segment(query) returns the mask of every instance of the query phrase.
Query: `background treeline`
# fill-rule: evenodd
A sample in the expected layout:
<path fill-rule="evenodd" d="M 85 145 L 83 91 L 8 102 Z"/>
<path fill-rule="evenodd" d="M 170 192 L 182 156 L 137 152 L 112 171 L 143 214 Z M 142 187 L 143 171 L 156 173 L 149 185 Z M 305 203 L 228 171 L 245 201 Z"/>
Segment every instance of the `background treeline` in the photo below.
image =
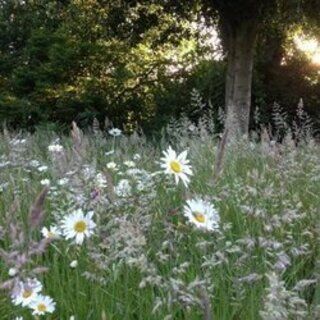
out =
<path fill-rule="evenodd" d="M 199 92 L 203 109 L 210 109 L 219 118 L 219 107 L 224 108 L 225 74 L 226 64 L 223 51 L 217 43 L 213 47 L 209 40 L 213 29 L 207 29 L 202 17 L 194 13 L 179 15 L 166 6 L 166 0 L 162 5 L 147 1 L 49 0 L 17 1 L 0 1 L 0 123 L 5 123 L 7 127 L 33 129 L 38 126 L 49 125 L 56 129 L 67 127 L 74 119 L 81 126 L 91 125 L 95 117 L 101 122 L 107 117 L 118 127 L 130 130 L 140 127 L 147 133 L 160 129 L 173 117 L 186 116 L 196 121 L 194 88 Z M 279 20 L 275 19 L 260 32 L 257 44 L 253 82 L 252 114 L 258 106 L 260 121 L 264 123 L 271 122 L 274 102 L 278 103 L 290 116 L 295 114 L 299 100 L 303 98 L 305 108 L 316 124 L 319 118 L 320 106 L 320 67 L 311 63 L 307 56 L 295 48 L 291 36 L 293 30 Z M 212 25 L 216 23 L 213 18 L 205 22 Z"/>

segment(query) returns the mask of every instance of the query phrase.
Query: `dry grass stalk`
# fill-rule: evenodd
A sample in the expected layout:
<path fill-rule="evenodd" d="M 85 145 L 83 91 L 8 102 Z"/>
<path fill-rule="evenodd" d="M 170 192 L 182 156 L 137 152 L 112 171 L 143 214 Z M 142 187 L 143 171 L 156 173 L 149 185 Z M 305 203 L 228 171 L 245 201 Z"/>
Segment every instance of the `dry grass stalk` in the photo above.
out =
<path fill-rule="evenodd" d="M 34 229 L 40 226 L 43 220 L 44 216 L 44 211 L 43 209 L 46 196 L 49 190 L 46 186 L 39 194 L 36 199 L 35 201 L 32 205 L 30 209 L 28 222 L 31 228 Z"/>
<path fill-rule="evenodd" d="M 219 144 L 217 152 L 215 161 L 214 170 L 213 183 L 216 184 L 222 172 L 223 168 L 223 164 L 226 148 L 227 143 L 228 139 L 229 131 L 227 127 L 224 132 L 221 140 Z"/>
<path fill-rule="evenodd" d="M 112 203 L 114 203 L 116 201 L 117 197 L 115 191 L 113 178 L 111 174 L 106 169 L 104 172 L 105 177 L 107 181 L 107 194 L 108 200 Z"/>
<path fill-rule="evenodd" d="M 199 291 L 199 295 L 202 303 L 203 311 L 203 319 L 206 320 L 213 320 L 213 317 L 211 308 L 211 304 L 210 299 L 205 289 L 200 289 Z"/>
<path fill-rule="evenodd" d="M 82 132 L 75 122 L 73 120 L 72 125 L 71 135 L 73 142 L 73 152 L 76 157 L 79 161 L 85 156 L 86 150 L 86 144 Z"/>

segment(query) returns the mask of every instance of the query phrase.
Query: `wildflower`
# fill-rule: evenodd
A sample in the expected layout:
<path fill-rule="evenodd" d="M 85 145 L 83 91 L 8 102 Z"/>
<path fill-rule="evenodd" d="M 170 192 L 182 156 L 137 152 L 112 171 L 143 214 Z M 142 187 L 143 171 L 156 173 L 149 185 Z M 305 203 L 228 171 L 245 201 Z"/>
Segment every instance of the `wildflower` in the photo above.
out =
<path fill-rule="evenodd" d="M 116 137 L 121 135 L 122 131 L 120 129 L 116 128 L 113 128 L 108 131 L 108 132 L 111 136 Z"/>
<path fill-rule="evenodd" d="M 135 162 L 131 161 L 124 161 L 124 165 L 125 165 L 130 168 L 135 167 Z"/>
<path fill-rule="evenodd" d="M 48 179 L 42 179 L 40 182 L 41 185 L 46 186 L 50 185 L 50 180 Z"/>
<path fill-rule="evenodd" d="M 33 309 L 33 315 L 43 315 L 47 313 L 53 313 L 55 309 L 55 303 L 51 297 L 42 295 L 38 295 L 36 299 L 30 304 L 30 308 Z"/>
<path fill-rule="evenodd" d="M 106 188 L 107 186 L 107 180 L 105 176 L 101 173 L 98 173 L 96 176 L 96 183 L 97 187 L 102 188 Z"/>
<path fill-rule="evenodd" d="M 146 174 L 146 171 L 136 168 L 131 168 L 126 170 L 126 174 L 133 177 L 138 177 L 139 175 L 148 174 L 147 172 Z"/>
<path fill-rule="evenodd" d="M 197 227 L 211 231 L 217 230 L 219 227 L 220 217 L 213 205 L 207 201 L 198 198 L 193 200 L 187 200 L 187 204 L 184 207 L 184 214 L 189 220 L 192 223 Z"/>
<path fill-rule="evenodd" d="M 140 154 L 136 153 L 135 155 L 134 153 L 133 160 L 137 161 L 141 160 L 141 158 Z"/>
<path fill-rule="evenodd" d="M 93 200 L 97 199 L 100 195 L 101 192 L 100 191 L 98 188 L 94 188 L 94 190 L 93 188 L 90 194 L 90 198 Z"/>
<path fill-rule="evenodd" d="M 78 261 L 77 260 L 73 260 L 70 264 L 71 269 L 72 268 L 76 268 L 78 265 Z"/>
<path fill-rule="evenodd" d="M 62 223 L 62 228 L 66 239 L 70 239 L 75 238 L 75 243 L 81 245 L 83 242 L 85 237 L 89 237 L 91 236 L 96 225 L 92 220 L 93 212 L 89 212 L 86 216 L 80 208 L 73 213 L 65 218 Z"/>
<path fill-rule="evenodd" d="M 118 184 L 115 188 L 115 192 L 118 196 L 123 197 L 130 196 L 131 192 L 131 188 L 129 180 L 125 179 L 121 179 Z"/>
<path fill-rule="evenodd" d="M 18 272 L 19 271 L 15 268 L 10 268 L 8 272 L 8 273 L 10 277 L 14 277 Z"/>
<path fill-rule="evenodd" d="M 117 164 L 114 162 L 108 162 L 110 163 L 106 163 L 108 164 L 106 165 L 108 169 L 113 170 L 117 170 Z"/>
<path fill-rule="evenodd" d="M 180 178 L 186 187 L 189 182 L 189 176 L 187 175 L 192 175 L 191 165 L 188 165 L 189 161 L 189 160 L 186 159 L 187 154 L 187 150 L 184 151 L 177 156 L 176 152 L 169 146 L 168 150 L 162 153 L 166 156 L 160 159 L 164 162 L 161 165 L 162 168 L 165 169 L 165 173 L 174 175 L 176 184 L 178 184 L 179 180 Z"/>
<path fill-rule="evenodd" d="M 194 124 L 190 124 L 188 127 L 189 131 L 194 132 L 197 128 Z"/>
<path fill-rule="evenodd" d="M 20 144 L 24 144 L 26 143 L 26 139 L 20 139 L 14 138 L 16 139 L 12 139 L 10 142 L 11 145 L 15 146 Z"/>
<path fill-rule="evenodd" d="M 48 170 L 48 166 L 43 165 L 39 167 L 38 168 L 39 173 L 40 172 L 44 172 Z"/>
<path fill-rule="evenodd" d="M 54 145 L 50 145 L 48 146 L 48 150 L 53 153 L 61 153 L 63 150 L 63 146 L 56 144 Z"/>
<path fill-rule="evenodd" d="M 69 181 L 69 179 L 67 178 L 61 178 L 63 179 L 59 179 L 57 183 L 59 184 L 57 185 L 63 186 L 61 185 L 66 185 Z"/>
<path fill-rule="evenodd" d="M 18 293 L 12 297 L 13 299 L 13 303 L 16 305 L 28 306 L 37 296 L 38 294 L 42 289 L 42 284 L 36 279 L 27 279 L 27 280 L 24 284 L 22 281 L 19 285 L 20 289 Z"/>
<path fill-rule="evenodd" d="M 38 167 L 40 164 L 41 163 L 37 160 L 31 160 L 30 162 L 30 166 L 34 167 Z"/>
<path fill-rule="evenodd" d="M 41 232 L 44 238 L 52 239 L 56 239 L 60 237 L 61 236 L 61 232 L 57 226 L 50 226 L 50 229 L 49 229 L 45 227 L 42 228 Z"/>

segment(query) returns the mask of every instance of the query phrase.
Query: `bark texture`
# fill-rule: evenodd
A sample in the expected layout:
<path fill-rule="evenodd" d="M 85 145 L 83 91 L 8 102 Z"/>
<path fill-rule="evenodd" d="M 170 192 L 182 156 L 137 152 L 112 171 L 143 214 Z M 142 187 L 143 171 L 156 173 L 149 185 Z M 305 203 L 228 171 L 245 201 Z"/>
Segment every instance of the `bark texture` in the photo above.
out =
<path fill-rule="evenodd" d="M 225 97 L 226 113 L 227 117 L 226 122 L 230 135 L 234 137 L 238 137 L 248 134 L 251 102 L 251 98 L 252 76 L 255 42 L 257 31 L 257 24 L 244 21 L 243 22 L 234 26 L 230 26 L 226 29 L 227 33 L 228 63 L 226 79 L 226 86 Z"/>

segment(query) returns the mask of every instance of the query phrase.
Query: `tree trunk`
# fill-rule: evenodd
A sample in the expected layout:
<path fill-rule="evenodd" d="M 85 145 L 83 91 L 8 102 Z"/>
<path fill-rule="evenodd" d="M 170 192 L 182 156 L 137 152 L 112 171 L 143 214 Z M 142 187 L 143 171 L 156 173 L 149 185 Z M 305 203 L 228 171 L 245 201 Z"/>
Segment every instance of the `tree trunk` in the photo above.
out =
<path fill-rule="evenodd" d="M 248 134 L 251 102 L 252 73 L 254 56 L 255 42 L 257 31 L 257 25 L 254 23 L 249 23 L 245 21 L 235 26 L 228 26 L 227 31 L 228 67 L 227 65 L 226 86 L 225 96 L 226 112 L 226 126 L 229 132 L 229 136 L 233 138 L 237 138 Z"/>

